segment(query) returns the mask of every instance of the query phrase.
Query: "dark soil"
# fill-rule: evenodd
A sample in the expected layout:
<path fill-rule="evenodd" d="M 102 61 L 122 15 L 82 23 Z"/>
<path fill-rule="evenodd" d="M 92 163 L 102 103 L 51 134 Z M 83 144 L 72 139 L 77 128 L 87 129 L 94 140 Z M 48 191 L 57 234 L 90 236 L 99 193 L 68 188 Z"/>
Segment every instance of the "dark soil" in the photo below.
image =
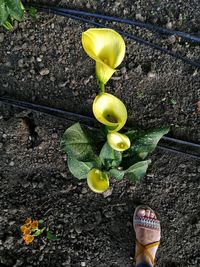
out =
<path fill-rule="evenodd" d="M 134 233 L 132 227 L 132 215 L 136 206 L 141 203 L 148 204 L 157 211 L 162 223 L 162 242 L 158 252 L 157 266 L 200 266 L 200 193 L 200 161 L 191 158 L 165 152 L 157 149 L 152 156 L 152 164 L 145 178 L 141 181 L 135 184 L 125 180 L 118 182 L 113 181 L 108 196 L 95 194 L 87 188 L 86 182 L 79 182 L 71 176 L 66 167 L 66 158 L 60 150 L 59 141 L 65 129 L 72 124 L 66 121 L 48 116 L 10 108 L 2 105 L 0 109 L 0 186 L 2 192 L 0 198 L 0 263 L 9 266 L 56 266 L 77 267 L 81 266 L 122 267 L 132 266 L 134 254 Z M 0 31 L 0 95 L 55 107 L 92 116 L 91 105 L 98 90 L 94 75 L 94 62 L 88 58 L 81 46 L 81 32 L 91 26 L 68 19 L 45 14 L 38 14 L 38 20 L 34 23 L 27 16 L 24 22 L 16 23 L 13 32 Z M 147 128 L 167 124 L 172 124 L 171 134 L 176 137 L 200 143 L 200 126 L 196 103 L 200 98 L 199 84 L 200 80 L 199 70 L 158 52 L 125 39 L 127 47 L 126 56 L 118 71 L 107 85 L 107 91 L 114 93 L 126 103 L 129 115 L 129 125 Z M 200 31 L 199 1 L 125 1 L 75 1 L 45 1 L 53 4 L 131 18 L 136 18 L 198 35 Z M 200 61 L 200 47 L 175 38 L 151 33 L 148 31 L 115 24 L 110 25 L 136 34 L 195 60 Z M 38 237 L 29 247 L 23 244 L 19 228 L 27 217 L 38 219 L 44 219 L 49 228 L 59 237 L 58 241 L 48 241 L 44 238 Z"/>

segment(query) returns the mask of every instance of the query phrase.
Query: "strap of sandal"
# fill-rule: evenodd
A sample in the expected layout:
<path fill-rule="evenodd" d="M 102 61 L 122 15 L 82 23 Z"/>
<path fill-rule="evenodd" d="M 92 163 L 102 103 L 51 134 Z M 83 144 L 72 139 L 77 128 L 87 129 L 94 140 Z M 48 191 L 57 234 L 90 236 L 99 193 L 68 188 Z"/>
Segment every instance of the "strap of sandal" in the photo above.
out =
<path fill-rule="evenodd" d="M 140 217 L 136 216 L 134 219 L 134 225 L 136 225 L 141 226 L 146 228 L 155 229 L 159 230 L 160 228 L 160 221 L 156 219 L 143 216 L 144 217 Z"/>
<path fill-rule="evenodd" d="M 157 246 L 159 246 L 160 242 L 161 241 L 154 242 L 146 245 L 142 245 L 137 239 L 136 241 L 136 245 L 138 245 L 138 253 L 136 254 L 136 258 L 141 254 L 143 253 L 147 255 L 150 259 L 153 266 L 154 264 L 155 259 L 148 250 L 150 248 Z"/>

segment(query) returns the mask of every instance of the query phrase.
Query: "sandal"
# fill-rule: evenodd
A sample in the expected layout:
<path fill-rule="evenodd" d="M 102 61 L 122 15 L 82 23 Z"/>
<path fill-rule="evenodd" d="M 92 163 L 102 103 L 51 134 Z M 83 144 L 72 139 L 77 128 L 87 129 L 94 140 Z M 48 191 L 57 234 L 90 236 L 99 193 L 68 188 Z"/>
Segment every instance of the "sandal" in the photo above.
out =
<path fill-rule="evenodd" d="M 146 229 L 160 231 L 160 221 L 156 218 L 152 218 L 144 216 L 139 217 L 137 214 L 139 209 L 147 209 L 154 213 L 155 215 L 155 213 L 151 208 L 147 206 L 142 205 L 137 207 L 134 213 L 133 220 L 133 224 L 135 232 L 136 232 L 136 226 L 140 226 L 140 228 L 144 228 Z M 151 253 L 149 251 L 150 248 L 157 246 L 159 246 L 161 240 L 150 243 L 144 245 L 142 244 L 136 239 L 136 244 L 138 247 L 138 251 L 136 255 L 135 254 L 135 258 L 142 254 L 146 254 L 149 258 L 152 264 L 153 265 L 154 265 L 155 259 Z"/>

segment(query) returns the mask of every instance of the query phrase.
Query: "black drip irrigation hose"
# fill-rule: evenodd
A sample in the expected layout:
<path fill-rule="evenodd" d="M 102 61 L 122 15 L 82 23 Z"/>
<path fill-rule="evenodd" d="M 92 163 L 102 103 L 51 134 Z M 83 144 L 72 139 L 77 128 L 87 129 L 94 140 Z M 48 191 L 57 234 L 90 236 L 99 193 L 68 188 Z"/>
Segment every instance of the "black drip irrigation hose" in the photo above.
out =
<path fill-rule="evenodd" d="M 58 11 L 77 16 L 91 17 L 101 19 L 108 21 L 112 21 L 120 23 L 139 27 L 158 32 L 162 34 L 173 35 L 181 37 L 186 40 L 197 43 L 200 43 L 200 37 L 183 32 L 164 28 L 154 24 L 146 23 L 135 20 L 125 19 L 112 16 L 105 15 L 83 11 L 70 9 L 59 7 L 53 7 L 41 6 L 37 4 L 30 4 L 30 6 L 34 6 L 37 8 L 44 8 Z"/>
<path fill-rule="evenodd" d="M 78 121 L 82 124 L 86 126 L 90 126 L 95 127 L 97 126 L 97 123 L 95 119 L 90 117 L 75 113 L 66 111 L 64 110 L 36 104 L 24 101 L 16 100 L 5 97 L 0 97 L 0 103 L 5 104 L 7 104 L 18 108 L 25 109 L 38 112 L 43 113 L 60 118 L 62 118 L 67 119 L 67 120 L 76 122 Z M 177 153 L 181 155 L 188 156 L 200 160 L 200 144 L 193 143 L 188 141 L 185 141 L 167 136 L 163 136 L 160 142 L 159 143 L 158 148 L 162 149 L 163 150 Z M 190 150 L 190 152 L 184 151 L 186 150 Z"/>
<path fill-rule="evenodd" d="M 5 97 L 0 97 L 0 102 L 4 104 L 8 104 L 16 107 L 21 108 L 32 110 L 34 111 L 43 113 L 57 117 L 66 119 L 70 121 L 80 121 L 87 124 L 89 126 L 93 126 L 96 124 L 96 120 L 93 118 L 76 113 L 70 112 L 64 110 L 36 104 L 24 101 L 16 100 Z"/>
<path fill-rule="evenodd" d="M 181 60 L 187 64 L 191 65 L 195 67 L 200 68 L 200 63 L 189 59 L 160 46 L 156 44 L 150 42 L 142 38 L 111 27 L 108 28 L 115 30 L 122 35 L 141 44 L 152 48 L 158 50 L 175 58 Z M 66 9 L 60 8 L 46 7 L 32 4 L 39 10 L 38 11 L 44 12 L 51 13 L 62 16 L 81 21 L 95 26 L 96 27 L 106 28 L 109 27 L 105 25 L 91 20 L 92 19 L 88 19 L 81 17 L 81 14 L 77 13 L 81 11 L 74 11 L 76 10 L 71 11 L 71 13 L 63 11 Z M 191 35 L 191 39 L 194 37 L 197 43 L 197 39 L 199 43 L 199 37 L 192 36 Z M 153 26 L 155 26 L 150 24 L 152 28 Z M 31 7 L 33 5 L 31 4 L 30 4 Z M 72 14 L 76 13 L 76 15 Z"/>

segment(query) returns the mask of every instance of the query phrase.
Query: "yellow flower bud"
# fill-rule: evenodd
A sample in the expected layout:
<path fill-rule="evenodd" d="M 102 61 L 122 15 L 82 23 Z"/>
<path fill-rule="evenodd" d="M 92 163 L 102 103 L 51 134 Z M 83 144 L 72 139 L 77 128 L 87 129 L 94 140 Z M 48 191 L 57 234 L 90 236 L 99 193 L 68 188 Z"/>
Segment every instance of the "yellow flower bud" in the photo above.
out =
<path fill-rule="evenodd" d="M 90 189 L 96 193 L 102 193 L 108 189 L 109 187 L 109 179 L 107 174 L 106 173 L 94 168 L 95 169 L 90 170 L 88 174 L 87 175 L 87 182 Z"/>
<path fill-rule="evenodd" d="M 107 136 L 107 140 L 109 145 L 115 150 L 120 151 L 124 151 L 128 149 L 129 149 L 129 148 L 131 144 L 129 139 L 125 134 L 117 133 L 119 132 L 115 132 L 111 133 L 108 133 Z"/>
<path fill-rule="evenodd" d="M 111 94 L 106 93 L 102 93 L 98 95 L 97 95 L 93 103 L 93 112 L 96 119 L 103 124 L 107 126 L 107 129 L 111 132 L 115 131 L 119 131 L 124 125 L 126 123 L 127 117 L 127 111 L 125 106 L 121 100 Z"/>
<path fill-rule="evenodd" d="M 123 39 L 120 34 L 113 30 L 106 28 L 92 28 L 82 33 L 82 44 L 85 51 L 90 57 L 96 61 L 96 73 L 99 80 L 105 85 L 115 71 L 115 68 L 120 65 L 124 57 L 125 53 L 125 44 Z"/>

